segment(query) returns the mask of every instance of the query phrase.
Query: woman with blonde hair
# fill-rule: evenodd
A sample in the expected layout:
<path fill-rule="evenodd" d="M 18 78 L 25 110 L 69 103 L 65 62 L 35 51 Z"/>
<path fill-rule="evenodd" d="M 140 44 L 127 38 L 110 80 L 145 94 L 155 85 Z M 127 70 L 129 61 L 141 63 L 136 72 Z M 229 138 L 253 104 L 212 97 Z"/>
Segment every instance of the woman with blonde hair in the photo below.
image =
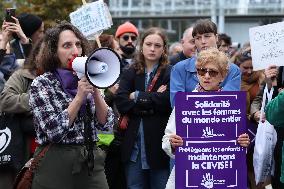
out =
<path fill-rule="evenodd" d="M 228 73 L 229 67 L 228 59 L 226 55 L 222 52 L 215 48 L 210 48 L 200 52 L 197 57 L 196 65 L 197 75 L 199 82 L 196 86 L 193 92 L 203 92 L 222 91 L 222 87 L 220 85 Z M 183 145 L 183 139 L 178 135 L 176 135 L 175 110 L 175 107 L 170 116 L 165 130 L 165 134 L 163 137 L 162 147 L 167 154 L 172 158 L 176 158 L 174 154 L 176 148 Z M 173 168 L 170 176 L 168 181 L 166 189 L 175 189 L 175 168 Z M 250 142 L 249 138 L 247 134 L 241 134 L 237 140 L 240 145 L 244 147 L 248 146 Z"/>

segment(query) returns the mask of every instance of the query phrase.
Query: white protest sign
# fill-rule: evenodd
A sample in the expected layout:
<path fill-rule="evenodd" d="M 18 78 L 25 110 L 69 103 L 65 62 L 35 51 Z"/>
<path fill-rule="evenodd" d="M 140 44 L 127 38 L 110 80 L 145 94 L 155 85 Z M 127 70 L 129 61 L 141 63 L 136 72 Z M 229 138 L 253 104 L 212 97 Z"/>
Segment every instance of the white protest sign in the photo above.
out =
<path fill-rule="evenodd" d="M 253 70 L 255 71 L 267 68 L 271 65 L 284 66 L 284 22 L 280 22 L 278 23 L 261 26 L 255 27 L 249 29 L 249 33 L 251 48 L 252 60 L 253 66 Z"/>
<path fill-rule="evenodd" d="M 92 36 L 99 33 L 103 30 L 110 28 L 112 24 L 111 16 L 107 7 L 104 3 L 103 0 L 99 0 L 99 1 L 94 2 L 83 5 L 82 7 L 75 11 L 70 14 L 71 23 L 79 29 L 83 34 L 83 35 L 87 37 Z"/>

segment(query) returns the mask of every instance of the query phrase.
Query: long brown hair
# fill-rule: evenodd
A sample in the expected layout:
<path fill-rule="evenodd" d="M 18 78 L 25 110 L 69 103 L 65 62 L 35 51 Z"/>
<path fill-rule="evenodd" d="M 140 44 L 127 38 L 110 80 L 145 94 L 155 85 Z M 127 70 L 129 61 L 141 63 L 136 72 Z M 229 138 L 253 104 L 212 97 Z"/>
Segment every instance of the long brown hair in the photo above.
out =
<path fill-rule="evenodd" d="M 43 38 L 39 40 L 34 44 L 34 45 L 29 55 L 25 61 L 23 68 L 26 69 L 28 69 L 31 73 L 36 74 L 42 73 L 42 69 L 40 67 L 41 62 L 39 62 L 39 58 L 43 52 L 42 48 L 44 48 Z"/>
<path fill-rule="evenodd" d="M 115 46 L 114 41 L 115 40 L 113 35 L 105 34 L 103 34 L 99 36 L 100 44 L 101 42 L 101 47 L 105 47 L 109 48 L 114 49 Z M 93 48 L 92 46 L 93 50 L 94 50 L 100 47 L 98 46 L 97 42 L 93 41 L 92 40 L 93 46 L 92 44 Z"/>
<path fill-rule="evenodd" d="M 163 67 L 169 63 L 168 60 L 168 47 L 167 49 L 168 42 L 166 34 L 164 30 L 160 28 L 156 27 L 151 27 L 144 32 L 141 38 L 139 43 L 139 47 L 140 51 L 136 54 L 134 59 L 134 63 L 132 66 L 136 69 L 136 73 L 139 74 L 144 73 L 145 65 L 145 61 L 143 53 L 141 50 L 143 46 L 144 41 L 147 36 L 155 34 L 159 35 L 162 39 L 164 44 L 163 45 L 164 51 L 159 61 L 160 65 L 161 66 Z"/>

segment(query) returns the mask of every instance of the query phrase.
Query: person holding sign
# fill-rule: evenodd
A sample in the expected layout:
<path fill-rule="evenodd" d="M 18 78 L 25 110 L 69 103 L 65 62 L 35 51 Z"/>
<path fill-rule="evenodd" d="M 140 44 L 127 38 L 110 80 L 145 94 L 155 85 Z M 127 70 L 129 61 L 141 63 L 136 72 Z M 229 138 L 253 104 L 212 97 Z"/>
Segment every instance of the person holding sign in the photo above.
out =
<path fill-rule="evenodd" d="M 284 141 L 283 137 L 283 124 L 284 126 L 283 116 L 284 108 L 283 110 L 284 97 L 284 93 L 282 90 L 272 101 L 267 104 L 265 112 L 267 121 L 273 125 L 274 125 L 277 132 L 278 138 L 278 140 L 275 149 L 276 150 L 275 155 L 276 165 L 278 165 L 278 167 L 276 167 L 277 175 L 278 176 L 280 173 L 280 181 L 282 183 L 278 183 L 279 179 L 279 177 L 276 177 L 272 180 L 273 185 L 276 185 L 273 182 L 275 180 L 276 184 L 277 182 L 279 186 L 284 186 L 284 165 L 283 167 L 284 160 L 283 141 Z M 282 161 L 281 163 L 281 159 L 282 157 Z M 282 131 L 282 132 L 278 132 L 281 131 Z M 282 155 L 281 153 L 282 150 Z M 278 157 L 280 156 L 281 158 Z"/>
<path fill-rule="evenodd" d="M 161 144 L 164 131 L 171 109 L 169 99 L 169 89 L 170 71 L 171 67 L 168 65 L 167 48 L 167 41 L 166 34 L 159 28 L 149 28 L 143 35 L 139 44 L 140 50 L 133 64 L 126 70 L 122 74 L 115 102 L 120 114 L 128 116 L 128 124 L 125 128 L 120 127 L 124 135 L 121 145 L 122 155 L 122 160 L 125 164 L 126 177 L 127 181 L 127 188 L 132 189 L 164 189 L 169 175 L 169 158 L 161 148 Z"/>
<path fill-rule="evenodd" d="M 33 80 L 30 89 L 30 97 L 29 102 L 34 118 L 34 123 L 39 145 L 35 152 L 34 157 L 40 160 L 33 177 L 32 188 L 70 188 L 77 189 L 81 188 L 88 189 L 95 188 L 108 189 L 106 178 L 104 171 L 104 154 L 101 149 L 97 147 L 96 143 L 98 140 L 97 133 L 97 129 L 106 131 L 112 128 L 114 117 L 112 109 L 107 106 L 100 91 L 89 83 L 85 77 L 79 79 L 70 68 L 69 64 L 76 56 L 83 56 L 87 54 L 87 41 L 80 31 L 74 26 L 67 22 L 63 22 L 47 31 L 44 37 L 45 49 L 40 59 L 41 65 L 44 73 Z M 42 158 L 37 156 L 41 154 Z"/>
<path fill-rule="evenodd" d="M 235 64 L 239 66 L 242 74 L 241 90 L 247 92 L 247 115 L 250 120 L 250 107 L 252 102 L 258 93 L 260 89 L 260 85 L 264 80 L 264 75 L 263 71 L 253 71 L 252 59 L 251 54 L 251 48 L 250 46 L 242 50 L 236 57 Z"/>
<path fill-rule="evenodd" d="M 223 87 L 220 85 L 226 77 L 228 73 L 229 69 L 228 57 L 222 52 L 215 48 L 210 48 L 200 52 L 197 57 L 196 65 L 197 75 L 199 82 L 195 87 L 194 92 L 203 92 L 222 91 Z M 183 146 L 183 140 L 180 136 L 176 135 L 175 111 L 175 107 L 172 112 L 168 121 L 167 126 L 165 130 L 165 134 L 163 137 L 162 147 L 169 156 L 173 158 L 175 157 L 175 149 L 180 146 Z M 250 140 L 247 134 L 241 134 L 237 140 L 241 146 L 246 147 L 250 144 Z M 167 185 L 166 189 L 171 189 L 175 188 L 175 169 L 173 168 L 169 179 Z"/>
<path fill-rule="evenodd" d="M 177 92 L 191 92 L 194 88 L 198 82 L 196 75 L 197 74 L 196 69 L 195 63 L 196 61 L 196 57 L 192 57 L 192 58 L 184 60 L 172 67 L 170 86 L 170 96 L 172 108 L 175 103 L 175 96 Z M 216 24 L 211 21 L 207 19 L 202 19 L 197 21 L 193 29 L 192 35 L 194 38 L 195 44 L 198 52 L 200 52 L 211 47 L 217 48 L 218 35 L 217 34 L 217 28 Z M 234 64 L 229 64 L 229 68 L 228 73 L 223 80 L 221 85 L 225 91 L 239 91 L 241 82 L 240 71 L 238 67 Z"/>
<path fill-rule="evenodd" d="M 267 84 L 269 88 L 273 87 L 274 89 L 272 97 L 273 100 L 276 97 L 283 91 L 284 87 L 284 81 L 283 66 L 270 65 L 268 68 L 266 68 L 264 72 L 265 76 L 265 82 L 263 82 L 260 88 L 259 92 L 253 101 L 251 105 L 251 119 L 255 121 L 256 122 L 262 121 L 264 122 L 266 118 L 264 113 L 263 118 L 260 119 L 260 112 L 263 96 L 264 89 L 266 84 Z M 271 178 L 271 183 L 274 189 L 275 188 L 284 188 L 284 182 L 279 181 L 281 177 L 282 157 L 282 150 L 284 138 L 284 128 L 276 126 L 275 129 L 277 133 L 277 140 L 274 151 L 275 169 L 274 174 Z"/>
<path fill-rule="evenodd" d="M 253 119 L 250 114 L 251 104 L 256 97 L 260 89 L 260 85 L 264 80 L 264 75 L 263 71 L 253 71 L 252 59 L 251 54 L 251 48 L 249 44 L 248 43 L 248 47 L 241 49 L 241 51 L 236 55 L 235 64 L 239 66 L 242 74 L 241 80 L 242 78 L 241 89 L 242 91 L 246 91 L 246 102 L 248 123 L 252 125 L 252 127 L 257 127 L 253 121 Z M 250 187 L 251 189 L 255 189 L 256 187 L 254 174 L 253 161 L 253 154 L 254 148 L 249 148 L 247 154 L 248 179 L 249 181 Z"/>

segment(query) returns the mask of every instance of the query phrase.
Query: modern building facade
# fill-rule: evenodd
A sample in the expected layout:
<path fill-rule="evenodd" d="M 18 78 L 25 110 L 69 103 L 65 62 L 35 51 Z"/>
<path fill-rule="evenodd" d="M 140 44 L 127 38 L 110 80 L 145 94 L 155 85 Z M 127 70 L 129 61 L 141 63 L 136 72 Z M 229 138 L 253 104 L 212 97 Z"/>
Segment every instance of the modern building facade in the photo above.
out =
<path fill-rule="evenodd" d="M 234 42 L 237 42 L 243 44 L 249 40 L 249 36 L 248 32 L 250 27 L 272 23 L 281 21 L 284 16 L 284 0 L 109 0 L 108 3 L 114 23 L 114 27 L 126 20 L 129 20 L 136 24 L 140 30 L 144 29 L 151 26 L 158 26 L 167 30 L 171 42 L 178 41 L 181 37 L 184 29 L 193 24 L 197 19 L 204 18 L 211 18 L 218 26 L 219 33 L 224 32 L 231 36 Z"/>

